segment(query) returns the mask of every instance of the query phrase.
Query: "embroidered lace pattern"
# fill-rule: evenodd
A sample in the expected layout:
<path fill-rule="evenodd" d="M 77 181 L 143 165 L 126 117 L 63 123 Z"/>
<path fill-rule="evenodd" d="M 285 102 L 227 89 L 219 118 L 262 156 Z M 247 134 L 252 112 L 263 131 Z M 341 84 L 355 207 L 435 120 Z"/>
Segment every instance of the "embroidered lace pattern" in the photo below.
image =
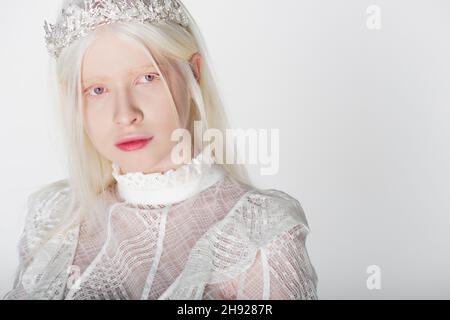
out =
<path fill-rule="evenodd" d="M 111 191 L 111 202 L 105 202 L 102 216 L 84 220 L 79 226 L 65 235 L 55 235 L 50 241 L 43 243 L 44 238 L 57 222 L 70 216 L 65 210 L 70 189 L 64 181 L 55 184 L 30 196 L 28 219 L 19 245 L 20 263 L 13 289 L 6 295 L 5 299 L 317 299 L 317 275 L 308 255 L 306 247 L 306 239 L 309 229 L 305 215 L 298 201 L 282 191 L 272 189 L 264 190 L 249 187 L 226 175 L 214 184 L 187 199 L 162 207 L 135 205 L 121 199 L 116 190 Z"/>

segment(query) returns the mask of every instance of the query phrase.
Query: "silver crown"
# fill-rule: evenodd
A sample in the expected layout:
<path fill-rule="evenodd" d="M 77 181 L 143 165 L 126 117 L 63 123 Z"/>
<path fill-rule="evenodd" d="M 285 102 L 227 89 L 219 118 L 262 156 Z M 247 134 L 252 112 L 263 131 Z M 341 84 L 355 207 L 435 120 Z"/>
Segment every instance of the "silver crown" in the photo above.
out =
<path fill-rule="evenodd" d="M 178 0 L 84 0 L 82 4 L 70 3 L 62 12 L 62 19 L 55 25 L 49 24 L 46 20 L 44 26 L 46 34 L 45 39 L 48 52 L 53 58 L 58 58 L 63 49 L 99 26 L 116 22 L 126 22 L 137 21 L 142 23 L 147 22 L 154 22 L 167 21 L 174 22 L 186 28 L 189 24 L 188 17 L 182 6 Z"/>

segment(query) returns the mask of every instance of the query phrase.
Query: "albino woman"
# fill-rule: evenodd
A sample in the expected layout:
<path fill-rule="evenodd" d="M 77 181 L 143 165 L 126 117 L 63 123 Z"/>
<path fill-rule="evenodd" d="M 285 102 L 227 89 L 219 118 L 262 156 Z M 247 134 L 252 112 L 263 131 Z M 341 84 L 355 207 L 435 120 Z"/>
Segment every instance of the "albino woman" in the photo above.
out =
<path fill-rule="evenodd" d="M 56 24 L 45 23 L 47 49 L 51 55 L 58 95 L 58 108 L 67 156 L 68 178 L 39 188 L 29 196 L 26 223 L 19 243 L 20 261 L 13 288 L 4 299 L 317 299 L 317 276 L 308 256 L 305 243 L 309 228 L 304 212 L 296 199 L 277 189 L 259 189 L 251 185 L 243 167 L 218 161 L 218 145 L 198 143 L 202 139 L 195 128 L 200 122 L 202 131 L 213 128 L 223 131 L 228 124 L 215 86 L 204 43 L 194 20 L 183 4 L 175 0 L 67 0 Z M 178 130 L 184 131 L 182 162 L 175 156 L 181 144 L 171 135 Z"/>

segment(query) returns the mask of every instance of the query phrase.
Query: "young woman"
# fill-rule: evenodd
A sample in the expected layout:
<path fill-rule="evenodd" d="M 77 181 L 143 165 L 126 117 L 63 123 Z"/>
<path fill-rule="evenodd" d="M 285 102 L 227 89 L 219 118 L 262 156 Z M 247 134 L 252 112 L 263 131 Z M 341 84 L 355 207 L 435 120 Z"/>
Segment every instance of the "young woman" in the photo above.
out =
<path fill-rule="evenodd" d="M 251 185 L 244 170 L 239 166 L 216 161 L 217 146 L 199 144 L 195 123 L 201 123 L 202 130 L 214 128 L 223 133 L 227 123 L 211 72 L 204 43 L 194 20 L 180 1 L 138 0 L 73 0 L 67 2 L 56 25 L 46 25 L 48 51 L 54 59 L 60 100 L 59 106 L 68 159 L 68 178 L 49 184 L 30 195 L 26 223 L 20 242 L 20 263 L 13 289 L 6 295 L 5 299 L 317 299 L 317 276 L 308 256 L 305 243 L 309 229 L 305 215 L 298 201 L 284 192 L 273 189 L 263 190 Z M 183 152 L 183 162 L 177 161 L 174 150 L 181 144 L 173 140 L 173 133 L 183 128 L 190 138 L 182 142 L 193 152 Z"/>

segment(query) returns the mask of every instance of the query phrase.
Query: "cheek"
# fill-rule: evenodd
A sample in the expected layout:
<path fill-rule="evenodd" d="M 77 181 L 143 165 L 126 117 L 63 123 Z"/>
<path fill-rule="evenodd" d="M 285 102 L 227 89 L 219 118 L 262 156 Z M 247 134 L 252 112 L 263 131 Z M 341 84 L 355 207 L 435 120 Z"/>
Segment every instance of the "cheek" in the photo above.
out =
<path fill-rule="evenodd" d="M 84 116 L 84 126 L 87 133 L 92 142 L 96 147 L 97 149 L 101 149 L 105 144 L 105 137 L 107 137 L 108 127 L 109 127 L 106 121 L 105 113 L 100 111 L 100 109 L 90 108 L 86 108 Z"/>
<path fill-rule="evenodd" d="M 179 127 L 179 119 L 177 110 L 173 102 L 171 97 L 167 94 L 165 90 L 161 90 L 156 93 L 151 94 L 145 93 L 140 96 L 141 105 L 145 107 L 143 109 L 145 118 L 147 123 L 151 123 L 153 128 L 158 128 L 160 132 L 162 129 L 171 130 L 171 131 Z"/>
<path fill-rule="evenodd" d="M 186 127 L 190 109 L 190 96 L 188 91 L 185 85 L 181 80 L 177 78 L 176 82 L 172 86 L 173 95 L 177 108 L 177 115 L 179 123 L 179 127 Z"/>

